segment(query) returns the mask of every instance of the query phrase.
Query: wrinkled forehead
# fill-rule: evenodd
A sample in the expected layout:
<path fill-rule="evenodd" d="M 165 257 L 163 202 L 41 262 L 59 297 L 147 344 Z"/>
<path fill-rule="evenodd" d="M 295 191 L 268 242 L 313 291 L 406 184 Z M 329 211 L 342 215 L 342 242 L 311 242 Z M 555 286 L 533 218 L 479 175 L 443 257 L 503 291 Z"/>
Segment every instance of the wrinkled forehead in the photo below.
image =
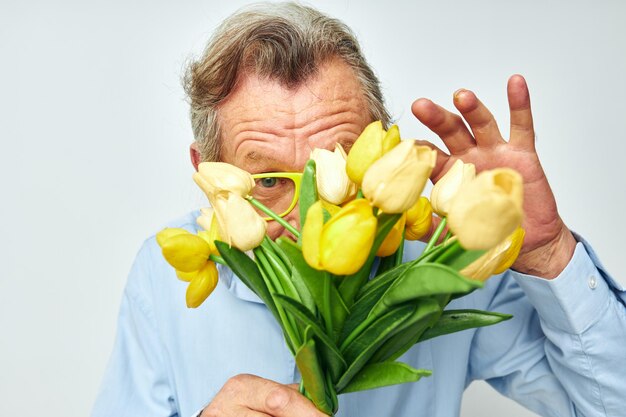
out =
<path fill-rule="evenodd" d="M 298 86 L 290 87 L 268 78 L 249 75 L 241 79 L 234 90 L 220 106 L 218 114 L 222 140 L 222 160 L 236 165 L 251 172 L 265 172 L 269 170 L 296 171 L 301 169 L 314 148 L 334 149 L 335 143 L 339 142 L 348 149 L 371 119 L 361 87 L 352 70 L 340 60 L 323 65 L 316 75 Z"/>

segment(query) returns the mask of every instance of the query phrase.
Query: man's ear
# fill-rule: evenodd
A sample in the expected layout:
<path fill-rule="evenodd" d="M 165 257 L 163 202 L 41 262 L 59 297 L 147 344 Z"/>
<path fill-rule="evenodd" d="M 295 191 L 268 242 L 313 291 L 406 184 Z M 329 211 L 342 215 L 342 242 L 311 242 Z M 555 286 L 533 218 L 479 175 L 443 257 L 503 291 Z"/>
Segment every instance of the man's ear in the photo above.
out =
<path fill-rule="evenodd" d="M 195 170 L 198 171 L 198 164 L 202 162 L 200 152 L 198 149 L 197 144 L 198 143 L 194 142 L 190 145 L 189 150 L 191 162 Z"/>

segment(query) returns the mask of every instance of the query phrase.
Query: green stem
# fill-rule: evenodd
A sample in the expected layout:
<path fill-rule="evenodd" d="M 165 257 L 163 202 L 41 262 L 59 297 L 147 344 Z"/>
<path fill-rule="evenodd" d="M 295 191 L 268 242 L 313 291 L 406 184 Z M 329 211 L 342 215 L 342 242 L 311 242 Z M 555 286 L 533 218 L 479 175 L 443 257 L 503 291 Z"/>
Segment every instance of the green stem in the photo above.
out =
<path fill-rule="evenodd" d="M 423 253 L 427 253 L 429 251 L 434 247 L 445 227 L 447 222 L 447 217 L 443 217 L 440 222 L 437 228 L 428 243 L 427 247 L 425 248 Z"/>
<path fill-rule="evenodd" d="M 395 266 L 397 266 L 401 264 L 403 259 L 403 255 L 405 239 L 405 232 L 403 231 L 401 240 L 400 245 L 397 250 L 395 256 Z"/>
<path fill-rule="evenodd" d="M 322 314 L 325 322 L 327 334 L 332 337 L 333 335 L 333 330 L 332 317 L 330 303 L 330 294 L 331 278 L 329 273 L 325 273 L 323 277 L 323 306 L 324 310 Z"/>
<path fill-rule="evenodd" d="M 275 293 L 284 294 L 284 291 L 278 279 L 275 275 L 267 259 L 260 248 L 255 248 L 253 251 L 260 264 L 259 270 L 261 273 L 271 294 Z M 288 343 L 292 348 L 292 352 L 296 352 L 296 351 L 300 344 L 300 339 L 294 330 L 295 326 L 290 319 L 290 317 L 287 317 L 283 309 L 280 305 L 276 304 L 276 308 L 282 323 L 282 326 L 289 338 Z"/>
<path fill-rule="evenodd" d="M 290 232 L 297 238 L 301 237 L 300 236 L 300 232 L 282 218 L 275 213 L 270 209 L 261 203 L 257 200 L 250 196 L 246 197 L 246 198 L 251 204 L 257 208 L 284 227 Z"/>
<path fill-rule="evenodd" d="M 213 254 L 210 254 L 209 259 L 214 262 L 224 265 L 227 265 L 225 261 L 221 256 Z"/>
<path fill-rule="evenodd" d="M 443 241 L 444 245 L 447 243 L 448 239 L 452 236 L 452 233 L 449 229 L 445 236 Z"/>

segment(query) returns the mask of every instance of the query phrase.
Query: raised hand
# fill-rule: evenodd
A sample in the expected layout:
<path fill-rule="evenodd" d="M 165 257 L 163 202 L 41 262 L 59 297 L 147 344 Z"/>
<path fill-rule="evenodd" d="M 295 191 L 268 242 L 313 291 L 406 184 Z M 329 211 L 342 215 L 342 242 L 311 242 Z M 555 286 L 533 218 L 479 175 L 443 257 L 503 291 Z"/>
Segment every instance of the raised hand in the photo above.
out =
<path fill-rule="evenodd" d="M 570 261 L 576 241 L 559 216 L 555 199 L 539 160 L 535 147 L 535 135 L 528 88 L 522 75 L 514 75 L 508 80 L 507 90 L 510 113 L 510 137 L 508 141 L 503 138 L 493 116 L 473 92 L 462 89 L 454 92 L 454 104 L 461 116 L 450 112 L 429 100 L 422 98 L 415 101 L 411 110 L 418 120 L 439 136 L 449 150 L 449 155 L 428 142 L 423 142 L 438 151 L 437 165 L 432 173 L 431 179 L 435 182 L 451 167 L 456 159 L 475 164 L 477 172 L 498 167 L 509 167 L 518 171 L 524 179 L 524 204 L 525 218 L 522 226 L 526 232 L 524 244 L 513 269 L 547 278 L 555 278 Z"/>

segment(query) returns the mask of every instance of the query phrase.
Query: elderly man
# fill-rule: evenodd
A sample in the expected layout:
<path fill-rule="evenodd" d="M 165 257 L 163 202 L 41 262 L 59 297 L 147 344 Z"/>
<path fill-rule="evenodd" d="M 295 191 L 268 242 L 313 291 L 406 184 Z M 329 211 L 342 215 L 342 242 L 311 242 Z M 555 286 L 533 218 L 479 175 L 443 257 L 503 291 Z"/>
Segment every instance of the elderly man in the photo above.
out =
<path fill-rule="evenodd" d="M 568 230 L 557 212 L 555 200 L 535 152 L 533 126 L 528 89 L 522 76 L 514 75 L 507 86 L 511 120 L 511 138 L 504 140 L 491 114 L 470 90 L 458 90 L 453 101 L 462 118 L 423 98 L 413 102 L 412 113 L 443 140 L 450 153 L 440 151 L 432 179 L 436 182 L 458 158 L 475 164 L 478 170 L 508 165 L 523 175 L 526 239 L 520 256 L 510 272 L 488 282 L 485 289 L 453 302 L 455 307 L 494 310 L 514 314 L 514 319 L 493 327 L 470 330 L 421 343 L 406 353 L 402 360 L 416 367 L 434 369 L 433 376 L 419 382 L 341 396 L 339 416 L 458 416 L 463 389 L 474 379 L 484 379 L 501 392 L 544 416 L 623 416 L 626 332 L 625 292 L 605 273 L 588 244 Z M 337 141 L 348 150 L 365 126 L 374 119 L 389 123 L 376 77 L 364 59 L 354 37 L 345 25 L 312 9 L 294 4 L 271 4 L 241 11 L 225 21 L 213 36 L 202 58 L 190 66 L 186 81 L 196 142 L 190 147 L 193 166 L 202 161 L 222 160 L 254 173 L 301 171 L 313 148 L 333 149 Z M 211 297 L 198 311 L 185 309 L 183 291 L 152 237 L 145 242 L 130 273 L 120 312 L 117 340 L 92 416 L 322 416 L 292 385 L 300 377 L 277 324 L 260 300 L 227 268 L 220 269 L 220 284 Z M 196 212 L 170 225 L 196 230 Z M 270 222 L 267 229 L 272 238 L 288 234 L 278 223 Z M 298 210 L 293 210 L 284 216 L 293 226 L 299 226 Z"/>

